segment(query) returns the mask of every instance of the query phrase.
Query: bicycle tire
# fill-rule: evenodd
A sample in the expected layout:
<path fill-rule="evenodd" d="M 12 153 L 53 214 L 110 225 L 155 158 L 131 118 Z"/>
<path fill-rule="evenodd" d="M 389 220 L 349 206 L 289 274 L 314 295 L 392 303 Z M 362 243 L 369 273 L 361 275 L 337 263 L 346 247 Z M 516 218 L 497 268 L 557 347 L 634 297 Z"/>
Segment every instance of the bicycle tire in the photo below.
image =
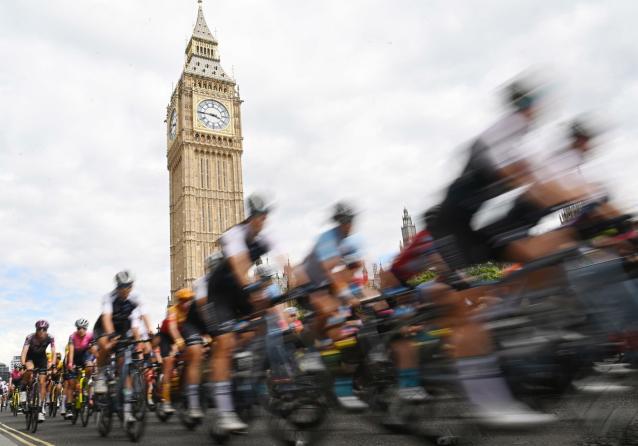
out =
<path fill-rule="evenodd" d="M 30 432 L 36 434 L 39 422 L 39 413 L 41 409 L 40 405 L 39 392 L 39 376 L 36 375 L 34 384 L 32 388 L 32 396 L 30 408 L 31 416 L 31 427 Z"/>
<path fill-rule="evenodd" d="M 145 430 L 146 422 L 147 400 L 146 383 L 144 377 L 138 369 L 132 369 L 132 392 L 131 407 L 132 413 L 136 421 L 132 423 L 127 423 L 126 430 L 130 440 L 137 443 L 143 437 Z"/>
<path fill-rule="evenodd" d="M 51 418 L 55 418 L 57 414 L 58 407 L 58 398 L 57 391 L 53 389 L 52 395 L 50 401 L 50 416 Z"/>
<path fill-rule="evenodd" d="M 99 406 L 97 410 L 96 420 L 98 431 L 101 437 L 106 437 L 110 433 L 112 426 L 112 414 L 110 406 L 110 401 L 108 396 L 104 396 L 104 401 L 100 402 Z"/>
<path fill-rule="evenodd" d="M 82 404 L 80 410 L 80 417 L 83 428 L 87 426 L 91 415 L 90 410 L 88 399 L 88 391 L 84 383 L 81 388 L 82 400 Z"/>

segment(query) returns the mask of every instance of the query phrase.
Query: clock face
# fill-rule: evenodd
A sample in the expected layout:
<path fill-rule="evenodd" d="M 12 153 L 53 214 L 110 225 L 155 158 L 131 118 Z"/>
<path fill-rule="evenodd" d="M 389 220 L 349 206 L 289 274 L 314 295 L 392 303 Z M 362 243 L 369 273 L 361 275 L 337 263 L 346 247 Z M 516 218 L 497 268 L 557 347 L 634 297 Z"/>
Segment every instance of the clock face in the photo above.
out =
<path fill-rule="evenodd" d="M 197 116 L 199 121 L 208 128 L 215 130 L 221 130 L 227 127 L 230 121 L 230 116 L 228 111 L 224 105 L 214 100 L 208 99 L 200 102 L 197 107 Z"/>
<path fill-rule="evenodd" d="M 174 139 L 176 135 L 177 125 L 177 115 L 175 110 L 173 110 L 173 111 L 170 118 L 169 129 L 169 134 L 171 139 Z"/>

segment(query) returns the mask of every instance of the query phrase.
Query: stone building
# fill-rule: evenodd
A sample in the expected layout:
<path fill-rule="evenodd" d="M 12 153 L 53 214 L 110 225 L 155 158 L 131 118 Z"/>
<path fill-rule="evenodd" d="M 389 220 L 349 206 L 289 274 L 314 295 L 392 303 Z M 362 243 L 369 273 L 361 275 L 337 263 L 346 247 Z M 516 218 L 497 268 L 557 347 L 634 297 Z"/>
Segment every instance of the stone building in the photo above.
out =
<path fill-rule="evenodd" d="M 243 151 L 239 91 L 235 81 L 221 66 L 218 42 L 205 21 L 201 0 L 199 2 L 196 23 L 185 51 L 185 62 L 183 70 L 171 96 L 166 111 L 167 166 L 169 171 L 170 189 L 170 234 L 171 294 L 183 286 L 191 286 L 195 279 L 204 273 L 204 259 L 218 247 L 217 239 L 228 228 L 244 219 L 242 170 L 241 157 Z"/>
<path fill-rule="evenodd" d="M 402 241 L 400 245 L 401 249 L 409 244 L 409 243 L 416 234 L 416 228 L 412 221 L 412 219 L 406 208 L 404 208 L 403 215 L 403 223 L 401 229 L 402 237 Z"/>

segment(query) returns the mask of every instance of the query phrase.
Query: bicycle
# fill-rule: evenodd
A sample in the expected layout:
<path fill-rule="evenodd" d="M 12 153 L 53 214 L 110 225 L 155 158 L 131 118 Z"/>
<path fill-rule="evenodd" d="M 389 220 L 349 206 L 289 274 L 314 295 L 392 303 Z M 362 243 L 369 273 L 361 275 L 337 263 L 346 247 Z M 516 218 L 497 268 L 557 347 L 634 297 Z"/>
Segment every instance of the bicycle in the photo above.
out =
<path fill-rule="evenodd" d="M 39 423 L 38 416 L 42 408 L 40 398 L 40 391 L 39 374 L 46 374 L 47 369 L 32 369 L 32 375 L 33 379 L 31 383 L 26 386 L 27 399 L 24 411 L 26 418 L 26 429 L 32 433 L 36 433 Z"/>
<path fill-rule="evenodd" d="M 48 394 L 48 412 L 50 418 L 55 418 L 58 410 L 60 399 L 59 378 L 55 374 L 55 369 L 49 379 L 50 387 Z"/>
<path fill-rule="evenodd" d="M 86 369 L 83 367 L 75 370 L 79 372 L 76 387 L 74 390 L 74 400 L 72 404 L 72 415 L 71 422 L 75 425 L 79 417 L 83 427 L 87 427 L 92 411 L 89 403 L 90 395 L 90 388 L 91 384 L 90 377 L 87 378 L 86 373 Z"/>
<path fill-rule="evenodd" d="M 127 378 L 131 379 L 131 393 L 130 398 L 131 412 L 135 421 L 126 423 L 124 427 L 130 440 L 136 442 L 142 438 L 145 429 L 147 404 L 146 399 L 147 395 L 143 360 L 134 356 L 134 346 L 147 340 L 119 340 L 116 345 L 114 363 L 123 356 L 123 360 L 117 379 L 113 371 L 117 368 L 111 363 L 106 370 L 106 375 L 108 386 L 107 394 L 96 395 L 97 421 L 98 431 L 103 438 L 109 435 L 112 427 L 113 415 L 115 412 L 123 421 L 124 394 Z"/>
<path fill-rule="evenodd" d="M 10 403 L 10 408 L 13 415 L 15 417 L 17 416 L 20 409 L 20 394 L 19 390 L 16 386 L 11 394 Z"/>

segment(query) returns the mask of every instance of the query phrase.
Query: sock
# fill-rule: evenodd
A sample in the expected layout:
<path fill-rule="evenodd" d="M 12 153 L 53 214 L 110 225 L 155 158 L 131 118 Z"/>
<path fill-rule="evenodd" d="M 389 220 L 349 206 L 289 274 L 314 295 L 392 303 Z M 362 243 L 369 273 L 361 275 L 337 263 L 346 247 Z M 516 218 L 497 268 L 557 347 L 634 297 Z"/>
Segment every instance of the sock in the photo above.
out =
<path fill-rule="evenodd" d="M 199 384 L 188 384 L 186 392 L 187 392 L 188 400 L 189 407 L 198 409 L 200 408 L 199 395 Z"/>
<path fill-rule="evenodd" d="M 502 408 L 515 405 L 516 403 L 501 373 L 497 359 L 493 356 L 482 356 L 480 357 L 465 358 L 457 360 L 457 366 L 461 382 L 468 397 L 471 402 L 486 409 L 502 409 Z"/>
<path fill-rule="evenodd" d="M 398 375 L 398 382 L 400 388 L 405 388 L 416 387 L 420 385 L 421 378 L 418 369 L 414 368 L 408 368 L 406 369 L 400 369 Z"/>
<path fill-rule="evenodd" d="M 339 397 L 353 396 L 352 377 L 345 377 L 335 377 L 334 387 L 335 395 Z"/>
<path fill-rule="evenodd" d="M 61 404 L 62 407 L 64 407 L 66 403 L 66 395 L 62 395 L 60 404 Z"/>
<path fill-rule="evenodd" d="M 214 398 L 216 405 L 217 409 L 221 412 L 234 412 L 234 406 L 231 391 L 231 385 L 230 381 L 223 381 L 221 382 L 212 383 L 214 388 Z"/>
<path fill-rule="evenodd" d="M 170 397 L 171 389 L 171 384 L 168 382 L 164 382 L 162 385 L 162 398 L 164 402 L 166 402 L 170 403 L 171 399 Z"/>

